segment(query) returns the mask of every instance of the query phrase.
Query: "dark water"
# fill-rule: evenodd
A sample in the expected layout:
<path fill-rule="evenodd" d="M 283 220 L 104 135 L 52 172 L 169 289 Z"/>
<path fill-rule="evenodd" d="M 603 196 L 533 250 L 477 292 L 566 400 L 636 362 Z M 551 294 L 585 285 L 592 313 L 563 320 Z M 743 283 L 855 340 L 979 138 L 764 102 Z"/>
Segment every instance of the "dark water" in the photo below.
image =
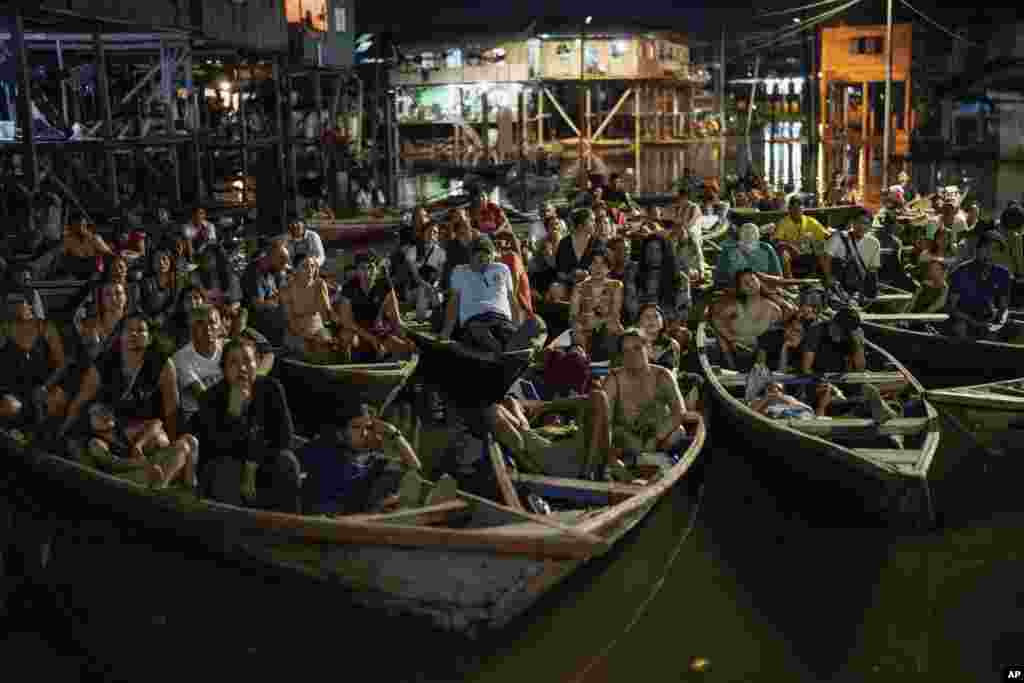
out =
<path fill-rule="evenodd" d="M 739 438 L 726 442 L 727 425 L 713 424 L 714 447 L 705 451 L 702 462 L 613 553 L 590 564 L 499 636 L 474 643 L 437 632 L 417 620 L 394 618 L 353 607 L 330 588 L 220 560 L 183 541 L 155 536 L 125 520 L 117 532 L 109 524 L 62 520 L 48 573 L 49 591 L 13 595 L 2 650 L 7 670 L 34 670 L 46 680 L 156 680 L 271 679 L 303 672 L 385 681 L 623 681 L 642 672 L 645 681 L 804 681 L 918 680 L 993 681 L 995 670 L 1024 658 L 1024 545 L 1020 498 L 1015 491 L 1021 468 L 1010 460 L 987 463 L 949 434 L 936 463 L 935 494 L 943 528 L 929 535 L 899 535 L 865 517 L 837 487 L 809 487 L 772 462 L 768 443 L 755 450 Z M 706 657 L 712 664 L 705 674 L 692 674 L 688 667 L 692 657 Z"/>

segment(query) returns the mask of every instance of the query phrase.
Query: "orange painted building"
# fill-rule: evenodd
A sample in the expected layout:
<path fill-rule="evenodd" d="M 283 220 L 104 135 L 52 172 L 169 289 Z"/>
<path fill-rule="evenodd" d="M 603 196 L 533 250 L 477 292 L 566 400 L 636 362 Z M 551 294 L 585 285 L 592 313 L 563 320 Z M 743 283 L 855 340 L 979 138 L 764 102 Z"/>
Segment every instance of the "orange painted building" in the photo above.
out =
<path fill-rule="evenodd" d="M 819 158 L 819 183 L 830 184 L 835 172 L 844 172 L 860 188 L 862 200 L 870 206 L 877 206 L 880 200 L 884 136 L 886 60 L 886 25 L 829 27 L 821 30 L 820 125 L 823 153 Z M 892 76 L 892 137 L 890 147 L 889 184 L 895 184 L 895 177 L 909 151 L 911 134 L 914 124 L 911 105 L 912 24 L 893 25 Z"/>

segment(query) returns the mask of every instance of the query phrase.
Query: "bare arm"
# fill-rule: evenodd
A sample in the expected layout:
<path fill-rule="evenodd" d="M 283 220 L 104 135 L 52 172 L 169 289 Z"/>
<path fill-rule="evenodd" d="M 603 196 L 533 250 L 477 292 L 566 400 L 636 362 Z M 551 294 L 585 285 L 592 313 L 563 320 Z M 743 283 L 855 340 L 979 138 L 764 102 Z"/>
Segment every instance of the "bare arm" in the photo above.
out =
<path fill-rule="evenodd" d="M 70 403 L 67 410 L 67 416 L 60 430 L 61 434 L 65 433 L 75 422 L 79 418 L 82 407 L 94 399 L 98 392 L 100 384 L 100 378 L 95 366 L 91 366 L 84 374 L 78 393 Z"/>
<path fill-rule="evenodd" d="M 51 365 L 56 373 L 64 369 L 66 364 L 66 357 L 63 342 L 53 323 L 45 322 L 45 337 L 48 344 Z"/>
<path fill-rule="evenodd" d="M 449 293 L 445 314 L 445 318 L 441 334 L 441 338 L 445 340 L 450 339 L 456 325 L 459 306 L 459 291 L 452 289 Z"/>
<path fill-rule="evenodd" d="M 381 345 L 371 333 L 356 322 L 352 310 L 351 303 L 348 299 L 343 297 L 339 305 L 339 317 L 342 327 L 355 333 L 361 339 L 369 343 L 372 348 L 379 350 Z"/>
<path fill-rule="evenodd" d="M 173 441 L 177 438 L 177 417 L 179 405 L 179 398 L 176 369 L 172 359 L 168 359 L 160 374 L 159 385 L 161 396 L 163 422 L 167 436 Z"/>

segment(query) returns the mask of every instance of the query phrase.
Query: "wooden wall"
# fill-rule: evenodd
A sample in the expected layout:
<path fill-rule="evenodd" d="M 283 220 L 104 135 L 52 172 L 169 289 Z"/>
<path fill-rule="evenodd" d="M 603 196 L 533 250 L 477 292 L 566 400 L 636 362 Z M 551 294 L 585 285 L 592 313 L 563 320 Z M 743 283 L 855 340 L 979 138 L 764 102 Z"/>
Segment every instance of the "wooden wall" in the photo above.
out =
<path fill-rule="evenodd" d="M 688 71 L 689 49 L 677 42 L 642 39 L 613 40 L 605 38 L 585 40 L 586 51 L 597 50 L 598 73 L 587 70 L 587 80 L 645 78 L 660 79 Z M 506 52 L 506 60 L 500 64 L 433 70 L 429 71 L 425 80 L 421 71 L 408 68 L 391 73 L 392 82 L 404 85 L 427 85 L 481 81 L 530 81 L 528 41 L 513 41 L 502 45 Z M 537 77 L 543 80 L 577 80 L 580 76 L 580 38 L 546 39 L 540 43 Z M 676 53 L 673 59 L 660 59 L 662 44 L 670 46 Z M 613 48 L 623 48 L 621 56 L 612 59 Z M 564 56 L 559 54 L 559 46 L 568 46 L 569 52 Z M 439 47 L 434 54 L 443 50 Z"/>
<path fill-rule="evenodd" d="M 249 49 L 278 51 L 288 49 L 288 36 L 282 0 L 247 0 L 243 5 L 236 5 L 229 0 L 46 0 L 42 6 L 62 10 L 68 10 L 92 16 L 136 22 L 143 26 L 186 28 L 190 25 L 200 29 L 206 36 L 221 43 Z"/>
<path fill-rule="evenodd" d="M 886 68 L 884 43 L 886 28 L 883 24 L 870 26 L 845 26 L 822 29 L 821 68 L 826 80 L 843 80 L 855 83 L 884 80 Z M 912 24 L 898 24 L 893 26 L 893 80 L 908 80 L 910 73 L 912 50 Z M 852 54 L 850 46 L 852 40 L 857 38 L 881 38 L 883 42 L 881 54 Z"/>

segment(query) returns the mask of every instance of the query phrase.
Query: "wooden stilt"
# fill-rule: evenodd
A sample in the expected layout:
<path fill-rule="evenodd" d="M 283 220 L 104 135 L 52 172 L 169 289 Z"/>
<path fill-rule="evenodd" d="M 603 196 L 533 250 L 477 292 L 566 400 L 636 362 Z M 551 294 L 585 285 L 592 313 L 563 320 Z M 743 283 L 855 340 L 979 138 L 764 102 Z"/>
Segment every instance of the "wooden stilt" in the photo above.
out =
<path fill-rule="evenodd" d="M 22 131 L 22 143 L 21 147 L 23 155 L 22 168 L 27 186 L 34 192 L 38 187 L 38 167 L 37 148 L 34 137 L 30 94 L 31 90 L 30 67 L 24 37 L 24 18 L 19 8 L 14 17 L 15 24 L 12 39 L 15 52 L 17 75 L 17 96 L 16 100 L 17 122 Z M 34 229 L 33 212 L 30 200 L 29 213 L 29 229 Z"/>
<path fill-rule="evenodd" d="M 286 168 L 285 157 L 288 152 L 287 140 L 283 115 L 283 98 L 287 96 L 282 78 L 284 70 L 283 64 L 284 58 L 278 58 L 272 64 L 272 75 L 276 88 L 275 104 L 274 108 L 276 129 L 278 133 L 278 138 L 275 147 L 278 170 L 278 175 L 282 188 L 286 179 Z M 278 225 L 274 226 L 267 225 L 268 229 L 283 234 L 287 229 L 285 210 L 280 210 L 278 218 Z M 275 192 L 278 188 L 272 188 L 270 192 Z"/>
<path fill-rule="evenodd" d="M 490 161 L 491 157 L 490 124 L 490 116 L 489 93 L 485 91 L 481 94 L 482 116 L 482 138 L 484 149 L 484 155 L 485 163 Z"/>
<path fill-rule="evenodd" d="M 544 110 L 545 96 L 545 92 L 543 88 L 539 88 L 537 91 L 537 138 L 539 147 L 543 147 L 544 143 L 544 131 L 545 115 Z"/>
<path fill-rule="evenodd" d="M 634 191 L 640 191 L 641 187 L 641 173 L 640 160 L 641 144 L 640 140 L 641 132 L 641 89 L 634 89 L 634 171 L 634 179 L 635 187 Z"/>
<path fill-rule="evenodd" d="M 97 73 L 98 97 L 102 119 L 102 135 L 104 142 L 106 171 L 109 193 L 112 207 L 116 209 L 119 205 L 118 178 L 115 157 L 110 146 L 113 141 L 113 120 L 109 89 L 109 81 L 107 71 L 107 65 L 102 34 L 102 24 L 97 23 L 94 33 L 94 45 Z"/>

